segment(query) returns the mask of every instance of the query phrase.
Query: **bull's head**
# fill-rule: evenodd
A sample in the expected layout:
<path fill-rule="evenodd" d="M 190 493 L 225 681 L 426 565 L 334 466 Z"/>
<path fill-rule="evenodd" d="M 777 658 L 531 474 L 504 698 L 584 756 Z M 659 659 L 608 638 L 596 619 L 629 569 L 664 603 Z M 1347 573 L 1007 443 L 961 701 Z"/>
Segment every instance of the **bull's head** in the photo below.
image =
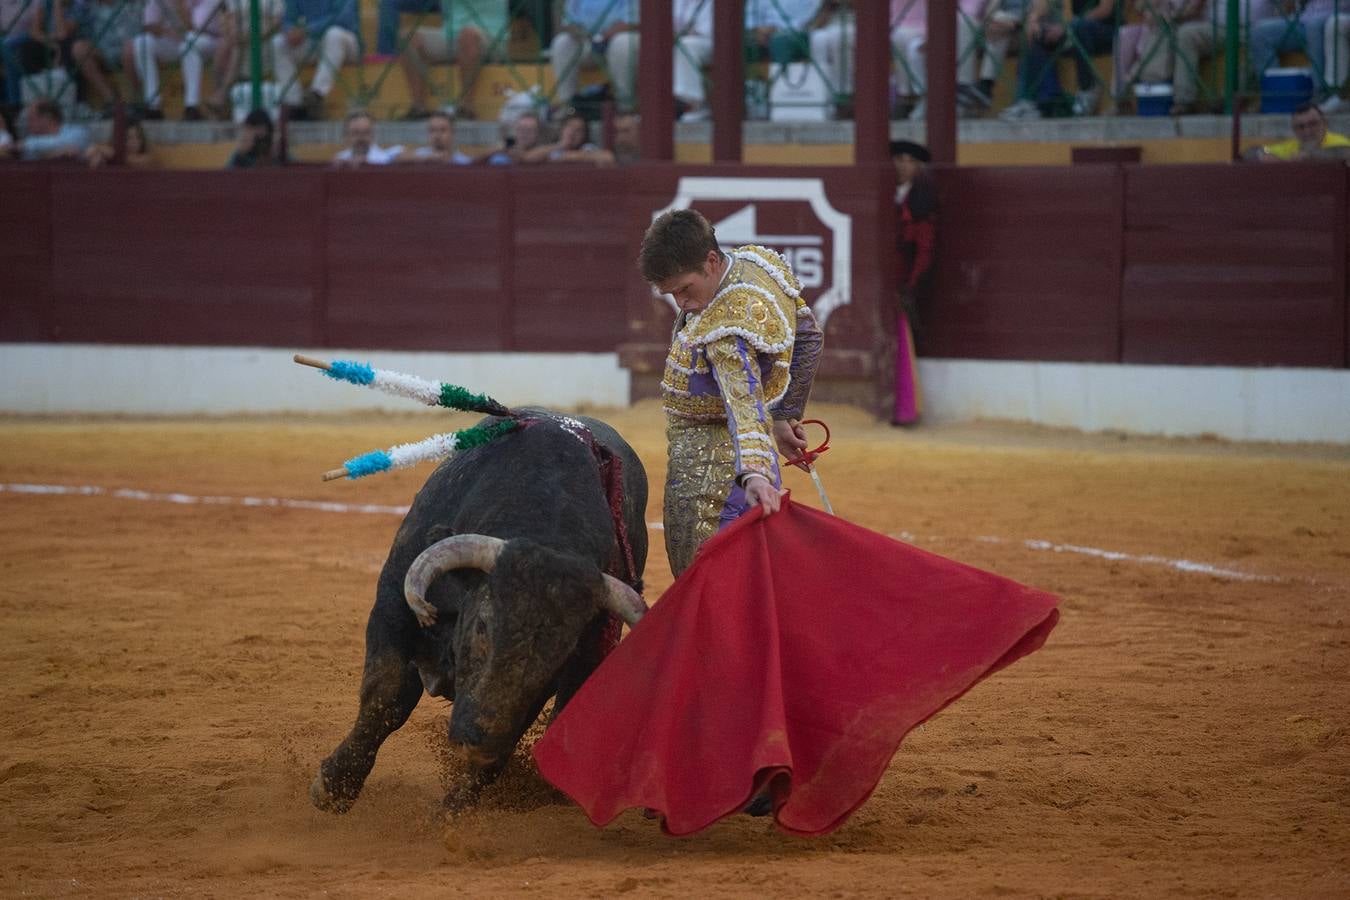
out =
<path fill-rule="evenodd" d="M 558 671 L 576 649 L 578 640 L 600 611 L 612 612 L 632 626 L 646 612 L 646 604 L 630 586 L 598 570 L 594 563 L 520 538 L 509 542 L 493 537 L 472 534 L 451 536 L 429 547 L 411 565 L 405 579 L 405 598 L 424 628 L 436 622 L 436 608 L 425 600 L 428 587 L 441 573 L 460 568 L 477 568 L 488 574 L 484 585 L 461 603 L 454 627 L 455 693 L 449 738 L 465 747 L 471 762 L 485 762 L 508 754 L 549 690 Z"/>

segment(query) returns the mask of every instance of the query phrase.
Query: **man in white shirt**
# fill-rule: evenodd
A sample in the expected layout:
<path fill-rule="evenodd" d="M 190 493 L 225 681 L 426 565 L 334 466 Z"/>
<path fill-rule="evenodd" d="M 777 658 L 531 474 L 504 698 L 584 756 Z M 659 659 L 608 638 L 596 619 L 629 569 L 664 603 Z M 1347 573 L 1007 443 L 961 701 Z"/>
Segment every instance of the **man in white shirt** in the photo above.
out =
<path fill-rule="evenodd" d="M 355 112 L 348 115 L 345 125 L 345 134 L 348 146 L 337 154 L 334 160 L 335 168 L 358 168 L 364 165 L 387 165 L 394 161 L 404 150 L 402 144 L 384 149 L 374 142 L 374 120 L 368 113 Z"/>

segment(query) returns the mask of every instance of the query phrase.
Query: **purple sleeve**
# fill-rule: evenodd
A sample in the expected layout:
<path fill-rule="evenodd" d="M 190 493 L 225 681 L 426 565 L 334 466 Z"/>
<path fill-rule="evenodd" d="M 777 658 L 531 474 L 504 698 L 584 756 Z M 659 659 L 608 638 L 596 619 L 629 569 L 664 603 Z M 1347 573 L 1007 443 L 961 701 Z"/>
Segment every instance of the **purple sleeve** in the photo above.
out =
<path fill-rule="evenodd" d="M 797 326 L 789 369 L 790 381 L 786 394 L 771 411 L 775 420 L 798 419 L 803 418 L 807 400 L 815 376 L 823 346 L 823 334 L 810 309 L 803 309 L 797 317 Z"/>

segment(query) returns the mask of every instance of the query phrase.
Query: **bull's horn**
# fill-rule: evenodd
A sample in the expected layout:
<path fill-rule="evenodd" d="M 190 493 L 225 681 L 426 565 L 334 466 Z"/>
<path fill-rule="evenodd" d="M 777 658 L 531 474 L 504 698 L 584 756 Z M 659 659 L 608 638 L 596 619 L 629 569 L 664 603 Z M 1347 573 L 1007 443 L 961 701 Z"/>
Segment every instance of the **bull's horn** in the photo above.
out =
<path fill-rule="evenodd" d="M 425 594 L 430 584 L 443 573 L 458 568 L 477 568 L 489 573 L 493 569 L 505 543 L 502 539 L 478 534 L 463 534 L 447 537 L 426 548 L 412 563 L 405 577 L 405 600 L 422 626 L 434 624 L 436 617 L 436 608 L 425 600 Z"/>
<path fill-rule="evenodd" d="M 602 606 L 621 618 L 627 624 L 632 627 L 646 614 L 648 608 L 644 600 L 631 586 L 608 574 L 603 574 L 607 590 L 602 602 Z"/>

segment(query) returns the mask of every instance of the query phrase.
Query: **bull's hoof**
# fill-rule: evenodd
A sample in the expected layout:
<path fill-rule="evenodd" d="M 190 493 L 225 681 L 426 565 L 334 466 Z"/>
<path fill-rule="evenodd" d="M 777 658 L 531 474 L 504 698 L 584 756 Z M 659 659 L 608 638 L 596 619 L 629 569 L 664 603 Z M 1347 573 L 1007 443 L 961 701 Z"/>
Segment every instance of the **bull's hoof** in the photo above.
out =
<path fill-rule="evenodd" d="M 345 797 L 329 790 L 321 770 L 311 784 L 309 793 L 311 801 L 316 808 L 322 811 L 338 814 L 343 814 L 350 810 L 355 801 L 355 796 Z"/>

